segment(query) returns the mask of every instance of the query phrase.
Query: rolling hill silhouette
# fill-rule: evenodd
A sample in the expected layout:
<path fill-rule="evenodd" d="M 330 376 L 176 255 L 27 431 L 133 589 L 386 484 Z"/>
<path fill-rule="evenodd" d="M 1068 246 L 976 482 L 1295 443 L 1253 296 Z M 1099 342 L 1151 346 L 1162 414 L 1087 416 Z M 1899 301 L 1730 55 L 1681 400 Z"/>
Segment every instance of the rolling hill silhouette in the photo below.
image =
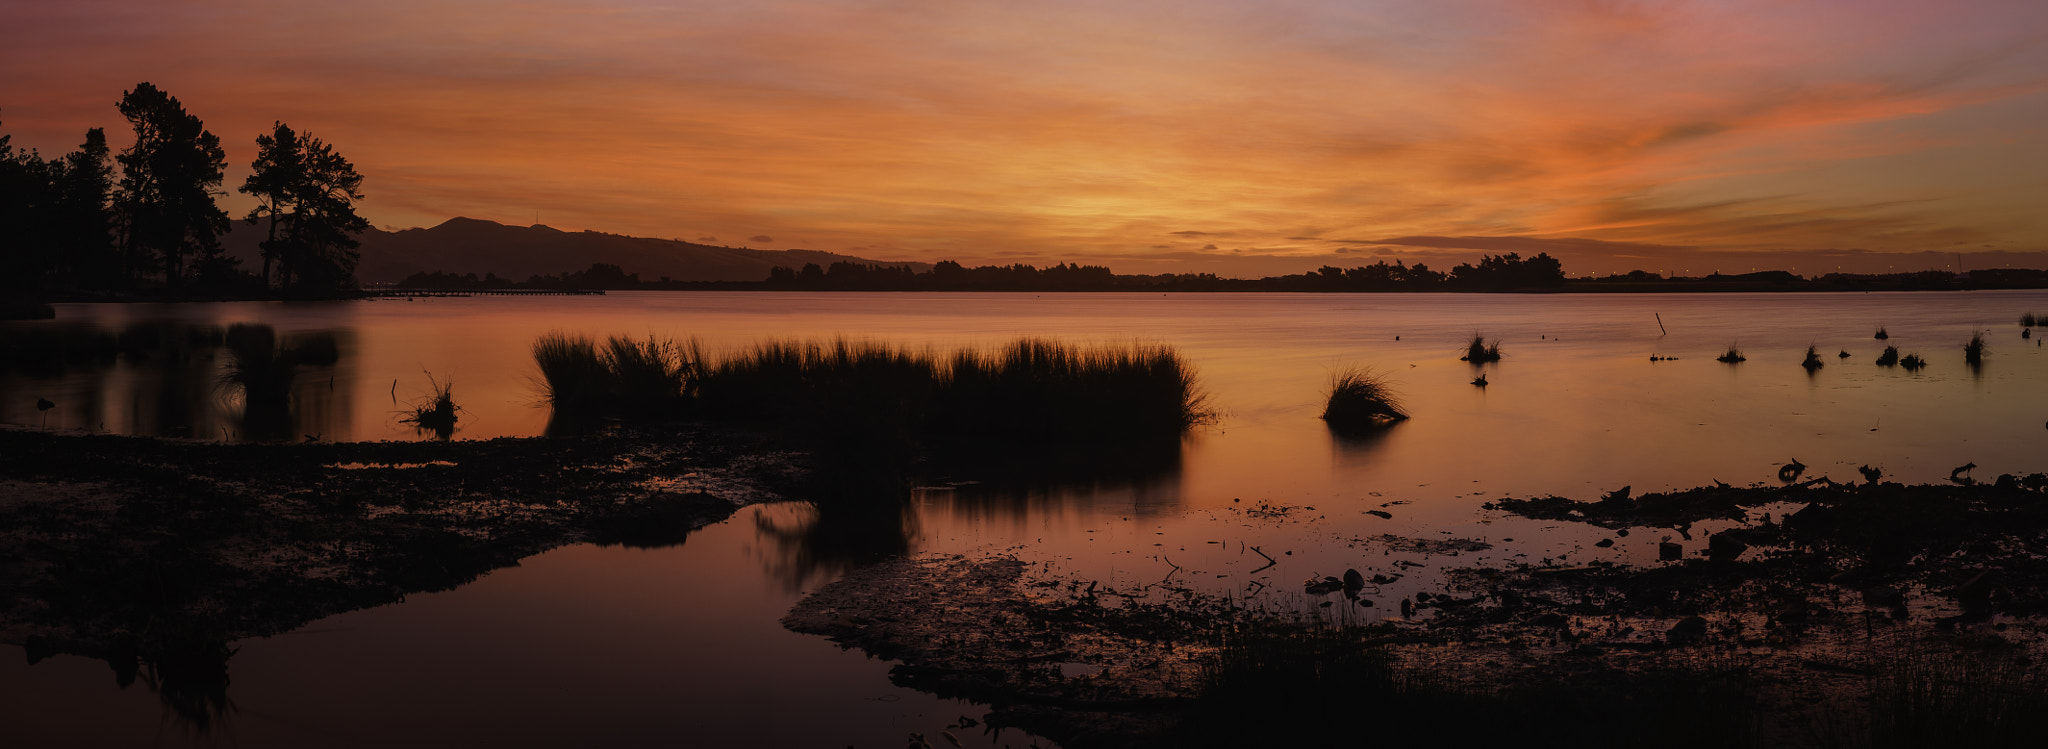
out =
<path fill-rule="evenodd" d="M 679 281 L 761 281 L 775 265 L 796 268 L 812 262 L 824 267 L 839 261 L 928 270 L 929 263 L 881 261 L 822 251 L 746 249 L 588 231 L 566 232 L 543 225 L 520 227 L 458 216 L 432 228 L 414 228 L 394 232 L 372 229 L 359 235 L 361 256 L 356 275 L 364 283 L 394 282 L 419 271 L 489 274 L 520 281 L 534 275 L 564 273 L 586 269 L 594 263 L 615 264 L 649 282 L 664 277 Z M 259 264 L 257 244 L 263 237 L 262 227 L 237 222 L 233 233 L 224 240 L 230 253 L 244 259 L 244 268 Z"/>

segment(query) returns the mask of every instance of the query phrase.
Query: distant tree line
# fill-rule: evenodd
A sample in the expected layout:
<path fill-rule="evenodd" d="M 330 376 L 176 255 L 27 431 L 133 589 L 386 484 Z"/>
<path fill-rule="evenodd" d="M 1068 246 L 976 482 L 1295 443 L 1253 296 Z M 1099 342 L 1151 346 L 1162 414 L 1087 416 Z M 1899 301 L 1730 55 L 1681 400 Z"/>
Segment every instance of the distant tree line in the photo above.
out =
<path fill-rule="evenodd" d="M 593 289 L 622 290 L 667 288 L 668 280 L 643 282 L 637 273 L 627 273 L 618 264 L 594 263 L 588 269 L 560 274 L 533 275 L 523 282 L 502 278 L 493 273 L 487 273 L 480 279 L 475 273 L 459 274 L 437 271 L 417 272 L 397 282 L 394 287 L 400 289 L 446 289 L 469 290 L 508 289 L 544 289 L 548 290 Z"/>
<path fill-rule="evenodd" d="M 89 129 L 77 151 L 46 161 L 36 150 L 16 150 L 9 135 L 0 134 L 0 291 L 31 294 L 166 292 L 202 296 L 325 295 L 353 290 L 359 233 L 370 227 L 355 211 L 362 179 L 350 162 L 322 140 L 278 122 L 270 133 L 258 136 L 253 172 L 237 190 L 259 200 L 244 221 L 265 224 L 260 273 L 250 273 L 225 252 L 220 239 L 231 229 L 231 218 L 216 203 L 223 191 L 226 156 L 219 139 L 174 97 L 145 81 L 123 95 L 116 108 L 134 130 L 135 144 L 115 155 L 102 128 Z"/>
<path fill-rule="evenodd" d="M 1168 290 L 1269 291 L 1495 291 L 1557 287 L 1566 281 L 1560 262 L 1544 253 L 1525 259 L 1513 253 L 1500 256 L 1484 256 L 1478 265 L 1462 264 L 1445 273 L 1430 269 L 1425 265 L 1381 262 L 1347 269 L 1326 265 L 1310 273 L 1253 279 L 1224 279 L 1208 274 L 1117 275 L 1105 267 L 1062 263 L 1041 269 L 1028 265 L 966 267 L 954 261 L 942 261 L 923 273 L 903 267 L 840 262 L 824 268 L 812 263 L 798 269 L 775 267 L 763 285 L 772 289 L 823 290 L 1032 291 Z"/>

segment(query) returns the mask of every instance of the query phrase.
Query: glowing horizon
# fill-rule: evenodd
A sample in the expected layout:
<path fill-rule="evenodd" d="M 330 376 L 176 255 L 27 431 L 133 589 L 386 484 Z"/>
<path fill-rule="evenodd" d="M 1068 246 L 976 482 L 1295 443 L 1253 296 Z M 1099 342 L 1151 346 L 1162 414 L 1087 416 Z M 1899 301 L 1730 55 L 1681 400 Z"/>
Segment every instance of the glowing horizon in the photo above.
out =
<path fill-rule="evenodd" d="M 2048 128 L 2048 5 L 1984 1 L 1940 8 L 1917 2 L 1249 3 L 869 3 L 817 0 L 749 4 L 448 2 L 422 8 L 384 0 L 313 10 L 234 0 L 165 3 L 30 2 L 0 34 L 0 131 L 50 157 L 74 148 L 88 127 L 104 127 L 118 150 L 129 138 L 113 102 L 141 80 L 164 87 L 223 139 L 231 164 L 224 207 L 239 216 L 254 137 L 276 119 L 326 138 L 366 175 L 362 213 L 378 226 L 428 226 L 459 216 L 695 241 L 844 252 L 880 260 L 1104 263 L 1126 273 L 1228 266 L 1234 256 L 1298 258 L 1302 267 L 1549 249 L 1574 275 L 1755 258 L 1757 267 L 1792 267 L 1830 252 L 1877 269 L 1910 253 L 1993 253 L 2048 262 Z"/>

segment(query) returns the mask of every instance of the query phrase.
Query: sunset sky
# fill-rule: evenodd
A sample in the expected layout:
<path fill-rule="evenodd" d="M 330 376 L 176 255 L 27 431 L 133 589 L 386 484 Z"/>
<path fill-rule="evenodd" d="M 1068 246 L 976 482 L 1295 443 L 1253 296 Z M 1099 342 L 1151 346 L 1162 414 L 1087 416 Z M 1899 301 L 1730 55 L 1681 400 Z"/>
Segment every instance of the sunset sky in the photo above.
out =
<path fill-rule="evenodd" d="M 227 144 L 230 189 L 246 175 L 256 136 L 278 119 L 330 141 L 366 175 L 362 214 L 381 227 L 429 226 L 455 216 L 776 249 L 815 248 L 879 259 L 1104 263 L 1121 272 L 1204 271 L 1249 276 L 1397 258 L 1443 266 L 1490 253 L 1551 251 L 1575 275 L 1628 271 L 1917 270 L 1937 265 L 2048 267 L 2048 1 L 1627 2 L 1499 0 L 1066 2 L 771 0 L 758 2 L 494 1 L 21 0 L 8 3 L 0 40 L 0 131 L 50 157 L 76 147 L 87 127 L 106 127 L 118 149 L 132 139 L 114 106 L 124 90 L 148 80 L 178 97 Z M 233 194 L 222 203 L 238 216 L 249 202 Z"/>

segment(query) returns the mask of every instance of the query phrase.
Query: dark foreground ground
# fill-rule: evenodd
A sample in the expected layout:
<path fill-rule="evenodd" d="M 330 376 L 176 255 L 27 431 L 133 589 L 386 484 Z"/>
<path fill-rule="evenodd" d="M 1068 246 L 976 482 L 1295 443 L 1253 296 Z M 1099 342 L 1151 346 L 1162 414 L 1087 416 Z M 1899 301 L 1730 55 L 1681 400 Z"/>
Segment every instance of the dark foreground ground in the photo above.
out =
<path fill-rule="evenodd" d="M 2048 746 L 2048 679 L 2044 679 L 2041 617 L 2048 607 L 2048 478 L 2036 474 L 1984 485 L 1723 487 L 1585 502 L 1554 498 L 1499 501 L 1492 511 L 1690 538 L 1697 527 L 1718 526 L 1704 553 L 1649 564 L 1533 565 L 1452 570 L 1441 590 L 1378 606 L 1402 614 L 1367 626 L 1340 626 L 1169 586 L 1119 592 L 1089 581 L 1053 578 L 1011 558 L 921 557 L 868 567 L 802 601 L 784 624 L 900 663 L 892 677 L 901 685 L 992 704 L 989 725 L 1020 727 L 1071 747 L 1303 745 L 1332 737 L 1438 745 L 1713 747 Z M 1372 578 L 1307 581 L 1303 595 L 1354 606 L 1378 592 Z"/>
<path fill-rule="evenodd" d="M 541 551 L 576 542 L 651 546 L 678 543 L 691 531 L 727 517 L 742 504 L 775 498 L 796 474 L 788 458 L 731 435 L 683 433 L 562 439 L 506 439 L 477 442 L 226 444 L 0 429 L 0 643 L 24 646 L 31 661 L 62 653 L 105 659 L 123 686 L 141 677 L 182 717 L 202 726 L 225 705 L 230 641 L 283 633 L 332 614 L 396 602 L 413 593 L 450 589 Z"/>
<path fill-rule="evenodd" d="M 1055 576 L 1012 558 L 902 557 L 865 567 L 799 603 L 784 624 L 899 663 L 892 678 L 908 687 L 992 705 L 987 723 L 954 731 L 1016 726 L 1072 747 L 1305 745 L 1323 741 L 1532 746 L 1763 747 L 2043 746 L 2048 727 L 2042 618 L 2048 609 L 2048 475 L 1963 485 L 1834 484 L 1825 480 L 1777 487 L 1714 487 L 1636 497 L 1506 499 L 1488 508 L 1614 534 L 1649 533 L 1696 540 L 1659 561 L 1450 569 L 1438 589 L 1399 601 L 1380 596 L 1380 572 L 1304 582 L 1304 605 L 1272 610 L 1163 583 L 1132 591 Z M 575 542 L 669 545 L 751 501 L 821 495 L 793 456 L 744 435 L 687 431 L 471 442 L 240 445 L 0 430 L 0 642 L 26 647 L 32 660 L 63 652 L 107 660 L 117 682 L 147 681 L 180 717 L 202 725 L 225 709 L 230 642 L 289 631 L 321 617 L 458 586 L 534 553 Z M 1372 625 L 1340 626 L 1325 612 L 1388 612 Z M 1393 550 L 1452 541 L 1379 538 Z M 947 746 L 943 736 L 912 736 L 911 745 Z"/>

